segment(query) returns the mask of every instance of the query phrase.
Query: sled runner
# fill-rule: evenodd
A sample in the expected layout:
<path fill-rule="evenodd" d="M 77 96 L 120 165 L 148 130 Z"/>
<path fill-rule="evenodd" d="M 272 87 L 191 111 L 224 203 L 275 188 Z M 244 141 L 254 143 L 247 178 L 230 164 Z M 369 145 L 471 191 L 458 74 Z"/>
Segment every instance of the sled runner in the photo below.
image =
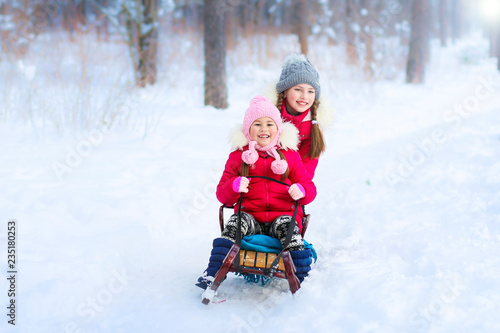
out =
<path fill-rule="evenodd" d="M 294 294 L 300 287 L 300 282 L 298 278 L 295 274 L 296 270 L 291 255 L 289 251 L 282 251 L 278 254 L 241 249 L 241 205 L 243 193 L 238 202 L 238 224 L 237 228 L 236 241 L 226 256 L 220 269 L 216 274 L 213 281 L 204 294 L 202 304 L 209 304 L 217 289 L 224 280 L 229 272 L 260 275 L 268 277 L 276 277 L 288 280 L 290 291 Z M 300 205 L 297 199 L 292 219 L 295 223 L 290 223 L 283 248 L 287 247 L 291 239 L 296 222 L 296 216 Z M 219 222 L 221 233 L 224 229 L 224 209 L 228 208 L 234 210 L 235 206 L 230 206 L 222 205 L 219 210 Z M 308 226 L 310 215 L 303 213 L 301 237 L 303 238 Z M 247 178 L 262 178 L 269 180 L 288 186 L 290 185 L 272 178 L 261 176 L 250 176 Z"/>

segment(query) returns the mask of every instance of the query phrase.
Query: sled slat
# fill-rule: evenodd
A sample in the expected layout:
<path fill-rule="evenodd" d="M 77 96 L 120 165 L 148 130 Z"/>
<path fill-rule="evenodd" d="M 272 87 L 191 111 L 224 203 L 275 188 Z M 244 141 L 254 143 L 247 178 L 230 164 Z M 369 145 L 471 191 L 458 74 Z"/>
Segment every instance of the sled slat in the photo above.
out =
<path fill-rule="evenodd" d="M 243 266 L 245 265 L 245 255 L 246 251 L 242 250 L 239 251 L 240 259 L 240 265 Z"/>
<path fill-rule="evenodd" d="M 276 257 L 277 255 L 273 253 L 269 253 L 268 256 L 266 265 L 268 269 L 269 268 Z"/>
<path fill-rule="evenodd" d="M 266 268 L 270 268 L 272 263 L 278 254 L 272 253 L 258 252 L 254 251 L 240 250 L 240 260 L 241 266 L 253 268 L 258 268 L 262 269 Z M 283 258 L 280 258 L 279 264 L 278 266 L 278 270 L 285 271 L 285 266 L 283 262 Z"/>
<path fill-rule="evenodd" d="M 268 255 L 266 267 L 269 268 L 270 268 L 272 263 L 276 257 L 277 255 L 273 253 L 269 253 Z M 284 271 L 285 269 L 283 262 L 283 258 L 280 258 L 279 264 L 278 267 L 279 270 Z"/>
<path fill-rule="evenodd" d="M 261 252 L 257 252 L 257 257 L 255 267 L 260 268 L 266 268 L 266 253 Z"/>
<path fill-rule="evenodd" d="M 254 251 L 246 251 L 245 257 L 245 261 L 244 266 L 251 267 L 255 267 L 255 263 L 256 255 L 257 253 Z"/>

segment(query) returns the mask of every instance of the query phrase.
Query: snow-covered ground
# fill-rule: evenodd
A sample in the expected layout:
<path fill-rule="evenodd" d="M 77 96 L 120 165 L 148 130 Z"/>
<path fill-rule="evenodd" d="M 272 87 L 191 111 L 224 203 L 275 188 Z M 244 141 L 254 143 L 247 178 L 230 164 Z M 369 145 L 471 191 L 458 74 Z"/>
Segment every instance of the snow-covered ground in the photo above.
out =
<path fill-rule="evenodd" d="M 307 208 L 313 217 L 305 239 L 314 244 L 320 258 L 298 294 L 292 297 L 285 281 L 274 281 L 266 287 L 250 284 L 232 275 L 219 287 L 218 304 L 201 305 L 201 290 L 193 284 L 206 267 L 213 237 L 218 237 L 218 207 L 215 189 L 230 149 L 226 137 L 241 117 L 251 98 L 279 76 L 279 58 L 264 67 L 237 64 L 238 52 L 231 53 L 228 71 L 230 109 L 222 111 L 203 106 L 201 51 L 188 41 L 178 41 L 176 54 L 170 54 L 158 85 L 138 92 L 128 88 L 128 60 L 122 45 L 102 45 L 99 53 L 82 41 L 76 46 L 68 41 L 48 50 L 43 42 L 14 67 L 1 61 L 0 142 L 0 247 L 3 254 L 2 275 L 7 275 L 7 221 L 15 218 L 17 231 L 16 327 L 7 323 L 9 281 L 5 277 L 0 284 L 0 303 L 3 309 L 2 332 L 381 332 L 500 332 L 500 256 L 500 76 L 495 67 L 495 60 L 487 57 L 487 43 L 476 36 L 444 50 L 433 44 L 426 85 L 406 85 L 402 74 L 391 80 L 362 81 L 358 71 L 342 66 L 341 49 L 312 43 L 311 60 L 321 73 L 323 94 L 336 109 L 335 122 L 326 134 L 328 149 L 317 170 L 318 198 Z M 109 128 L 94 125 L 103 121 Z"/>

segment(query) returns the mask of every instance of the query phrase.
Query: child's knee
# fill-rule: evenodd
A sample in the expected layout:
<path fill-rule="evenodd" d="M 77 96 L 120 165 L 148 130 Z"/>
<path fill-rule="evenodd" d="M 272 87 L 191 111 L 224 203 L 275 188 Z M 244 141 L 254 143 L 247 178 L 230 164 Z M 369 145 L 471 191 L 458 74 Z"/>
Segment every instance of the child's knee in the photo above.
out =
<path fill-rule="evenodd" d="M 255 234 L 256 222 L 252 215 L 241 211 L 241 230 L 242 236 Z M 233 214 L 230 218 L 226 224 L 222 233 L 222 237 L 235 240 L 236 235 L 236 231 L 238 227 L 238 218 L 239 220 L 238 214 Z"/>
<path fill-rule="evenodd" d="M 294 229 L 294 234 L 300 234 L 300 229 L 299 231 L 298 227 L 294 221 L 292 221 L 292 217 L 287 215 L 283 215 L 283 216 L 278 217 L 273 223 L 271 227 L 271 231 L 274 236 L 275 237 L 280 238 L 287 234 L 289 228 L 291 223 L 293 222 L 295 224 Z"/>

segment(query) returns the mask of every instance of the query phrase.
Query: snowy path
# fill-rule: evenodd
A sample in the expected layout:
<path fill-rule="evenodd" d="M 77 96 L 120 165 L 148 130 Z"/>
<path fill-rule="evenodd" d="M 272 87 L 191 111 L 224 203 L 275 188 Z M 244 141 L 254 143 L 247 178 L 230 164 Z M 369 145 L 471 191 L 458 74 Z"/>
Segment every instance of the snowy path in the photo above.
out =
<path fill-rule="evenodd" d="M 427 85 L 416 87 L 394 83 L 374 83 L 368 94 L 361 86 L 359 102 L 349 99 L 346 88 L 330 95 L 338 97 L 337 121 L 326 137 L 330 148 L 320 162 L 317 175 L 318 199 L 307 208 L 313 217 L 306 239 L 314 244 L 320 259 L 298 295 L 292 298 L 284 281 L 275 281 L 266 289 L 231 276 L 220 287 L 222 303 L 203 306 L 200 301 L 201 290 L 193 283 L 206 266 L 212 239 L 218 236 L 218 204 L 214 192 L 228 153 L 226 139 L 230 128 L 238 122 L 250 96 L 238 94 L 227 112 L 192 106 L 180 114 L 163 117 L 156 132 L 144 138 L 139 131 L 117 130 L 108 133 L 94 132 L 70 138 L 48 135 L 41 139 L 30 133 L 27 125 L 0 124 L 2 139 L 0 173 L 0 220 L 16 219 L 19 227 L 19 272 L 18 325 L 14 328 L 1 324 L 12 332 L 307 332 L 499 332 L 500 294 L 500 77 L 490 61 L 463 74 L 449 73 L 446 83 L 431 77 Z M 457 102 L 470 108 L 462 115 L 450 111 Z M 163 110 L 170 101 L 166 99 L 153 107 Z M 495 82 L 490 91 L 481 79 Z M 6 244 L 3 229 L 0 244 Z M 5 279 L 0 290 L 8 290 Z"/>

